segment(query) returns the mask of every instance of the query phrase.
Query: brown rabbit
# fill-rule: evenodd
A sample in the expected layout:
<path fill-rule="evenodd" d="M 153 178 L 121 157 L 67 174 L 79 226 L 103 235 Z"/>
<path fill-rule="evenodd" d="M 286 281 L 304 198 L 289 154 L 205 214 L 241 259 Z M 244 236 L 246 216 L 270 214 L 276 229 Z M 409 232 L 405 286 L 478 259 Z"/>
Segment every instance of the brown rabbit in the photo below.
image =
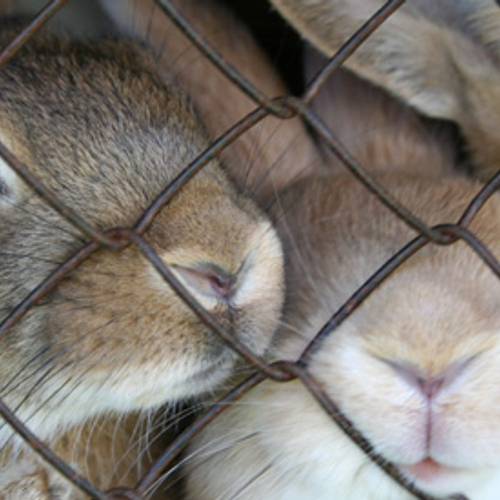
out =
<path fill-rule="evenodd" d="M 98 463 L 110 463 L 109 433 L 131 412 L 156 410 L 159 406 L 211 391 L 230 374 L 239 357 L 202 322 L 170 288 L 138 249 L 132 246 L 120 252 L 100 249 L 76 269 L 19 323 L 4 334 L 0 354 L 0 396 L 33 431 L 71 461 L 71 445 L 79 446 L 75 436 L 90 431 L 90 451 L 99 459 L 82 470 L 101 488 L 110 486 Z M 167 184 L 208 145 L 205 132 L 180 89 L 165 69 L 137 44 L 125 41 L 67 42 L 48 36 L 36 36 L 0 73 L 0 139 L 63 201 L 99 229 L 132 225 Z M 185 186 L 175 199 L 158 215 L 144 237 L 189 292 L 255 354 L 263 354 L 278 323 L 283 299 L 282 249 L 268 218 L 232 186 L 215 160 Z M 1 254 L 0 291 L 4 316 L 55 269 L 85 243 L 85 237 L 22 182 L 4 161 L 0 163 Z M 5 461 L 0 483 L 11 498 L 51 498 L 55 475 L 24 456 L 20 442 L 5 423 L 0 430 L 0 443 Z M 103 417 L 103 433 L 84 430 Z M 74 499 L 79 495 L 67 485 L 58 494 Z M 4 44 L 14 35 L 11 29 L 1 35 Z M 254 136 L 256 149 L 269 138 Z M 138 459 L 131 452 L 127 467 Z M 118 440 L 117 450 L 130 444 Z M 123 481 L 134 484 L 135 473 Z M 225 89 L 206 89 L 216 95 Z M 236 98 L 225 106 L 239 106 Z M 236 177 L 236 164 L 232 164 L 232 175 Z"/>
<path fill-rule="evenodd" d="M 408 261 L 387 280 L 336 330 L 327 337 L 310 362 L 311 373 L 383 458 L 394 463 L 406 478 L 426 493 L 443 499 L 462 492 L 470 500 L 496 500 L 500 493 L 500 402 L 498 388 L 500 381 L 500 318 L 498 302 L 500 280 L 464 242 L 447 247 L 427 246 Z M 264 382 L 220 416 L 192 443 L 187 455 L 187 498 L 194 500 L 264 499 L 311 500 L 407 500 L 414 497 L 385 474 L 335 425 L 301 383 Z M 417 234 L 385 207 L 336 161 L 329 159 L 332 173 L 301 180 L 286 191 L 275 211 L 288 259 L 287 280 L 290 297 L 282 328 L 272 349 L 273 358 L 296 360 L 322 326 L 370 275 Z M 414 112 L 366 82 L 346 73 L 331 80 L 315 99 L 314 109 L 361 163 L 367 167 L 393 195 L 430 224 L 456 221 L 482 185 L 456 173 L 456 143 L 446 126 L 424 123 Z M 483 207 L 469 229 L 500 257 L 500 199 L 497 194 Z M 363 2 L 348 2 L 354 10 Z M 472 140 L 469 146 L 480 157 Z"/>

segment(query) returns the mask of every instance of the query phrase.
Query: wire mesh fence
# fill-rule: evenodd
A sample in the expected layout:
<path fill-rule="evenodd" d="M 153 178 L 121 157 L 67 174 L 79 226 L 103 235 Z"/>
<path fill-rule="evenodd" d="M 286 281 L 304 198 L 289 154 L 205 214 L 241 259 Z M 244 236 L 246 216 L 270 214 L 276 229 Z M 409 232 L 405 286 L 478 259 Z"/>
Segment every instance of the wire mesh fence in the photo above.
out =
<path fill-rule="evenodd" d="M 155 0 L 164 12 L 207 57 L 255 102 L 255 111 L 236 124 L 217 140 L 160 192 L 154 201 L 133 226 L 100 230 L 63 202 L 30 172 L 30 168 L 19 161 L 4 144 L 0 144 L 0 155 L 36 194 L 87 237 L 87 242 L 26 296 L 3 320 L 0 326 L 0 337 L 7 338 L 10 329 L 23 320 L 24 316 L 58 286 L 60 282 L 101 248 L 121 252 L 132 245 L 141 252 L 163 278 L 207 326 L 246 361 L 255 367 L 256 372 L 217 402 L 174 440 L 134 488 L 115 487 L 108 491 L 101 491 L 41 442 L 4 402 L 0 399 L 0 414 L 29 446 L 85 493 L 99 499 L 121 498 L 134 499 L 144 498 L 148 490 L 179 455 L 194 436 L 243 395 L 266 379 L 285 384 L 296 379 L 300 380 L 334 422 L 385 472 L 417 498 L 428 500 L 433 498 L 408 481 L 398 468 L 376 453 L 369 441 L 358 431 L 309 371 L 310 358 L 322 347 L 323 340 L 330 335 L 400 266 L 427 245 L 451 245 L 463 240 L 499 278 L 500 264 L 488 249 L 468 228 L 479 211 L 500 185 L 500 174 L 495 175 L 470 203 L 458 222 L 429 226 L 399 202 L 366 170 L 357 162 L 310 108 L 310 103 L 323 84 L 380 25 L 403 4 L 403 0 L 390 0 L 351 37 L 309 85 L 302 97 L 286 96 L 271 99 L 260 91 L 254 83 L 247 80 L 195 31 L 181 14 L 166 0 Z M 228 145 L 269 115 L 285 120 L 299 115 L 321 140 L 357 179 L 385 205 L 419 234 L 380 268 L 331 318 L 318 333 L 296 362 L 284 361 L 268 363 L 227 330 L 224 325 L 194 299 L 149 243 L 145 234 L 161 210 L 182 191 L 183 187 Z M 48 4 L 18 36 L 0 53 L 0 67 L 4 66 L 43 24 L 66 4 L 68 0 L 54 0 Z M 456 494 L 455 499 L 466 498 Z"/>

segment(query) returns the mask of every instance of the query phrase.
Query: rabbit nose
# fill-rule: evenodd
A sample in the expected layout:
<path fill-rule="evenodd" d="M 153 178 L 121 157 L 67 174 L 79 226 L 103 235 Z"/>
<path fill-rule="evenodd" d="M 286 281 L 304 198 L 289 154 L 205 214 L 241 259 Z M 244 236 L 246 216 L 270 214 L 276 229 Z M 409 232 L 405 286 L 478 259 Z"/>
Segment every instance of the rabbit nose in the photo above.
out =
<path fill-rule="evenodd" d="M 237 274 L 232 274 L 223 269 L 219 266 L 210 262 L 202 262 L 194 264 L 192 267 L 173 266 L 188 287 L 209 298 L 214 298 L 220 301 L 229 302 L 234 295 L 237 288 Z"/>
<path fill-rule="evenodd" d="M 416 384 L 418 388 L 422 393 L 425 396 L 430 399 L 442 388 L 445 382 L 445 377 L 434 378 L 430 378 L 416 377 Z"/>
<path fill-rule="evenodd" d="M 209 283 L 215 295 L 221 299 L 228 301 L 234 294 L 236 287 L 237 277 L 229 274 L 220 269 L 214 269 L 207 272 L 205 276 Z"/>
<path fill-rule="evenodd" d="M 460 377 L 472 360 L 474 358 L 468 358 L 452 363 L 439 373 L 432 376 L 425 373 L 417 367 L 402 363 L 390 361 L 389 364 L 398 375 L 409 385 L 416 389 L 429 400 L 433 398 L 436 394 L 456 381 Z"/>

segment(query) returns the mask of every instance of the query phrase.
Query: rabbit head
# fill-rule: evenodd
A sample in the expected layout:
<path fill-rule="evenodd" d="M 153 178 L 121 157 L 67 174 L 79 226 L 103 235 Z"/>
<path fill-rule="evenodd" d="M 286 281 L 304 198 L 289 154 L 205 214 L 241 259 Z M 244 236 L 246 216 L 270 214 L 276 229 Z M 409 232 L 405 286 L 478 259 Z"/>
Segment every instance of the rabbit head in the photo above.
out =
<path fill-rule="evenodd" d="M 132 245 L 122 251 L 97 250 L 18 323 L 2 335 L 0 357 L 0 395 L 33 431 L 43 438 L 98 414 L 148 409 L 209 391 L 229 374 L 237 356 L 172 290 L 137 247 Z M 37 37 L 0 72 L 0 138 L 60 200 L 100 230 L 132 226 L 156 197 L 207 145 L 204 130 L 178 86 L 157 71 L 154 60 L 134 42 L 101 40 L 97 43 L 68 43 L 49 37 Z M 161 211 L 143 237 L 193 297 L 229 331 L 257 354 L 263 353 L 278 322 L 283 298 L 281 245 L 267 217 L 235 189 L 214 160 Z M 84 235 L 33 193 L 4 161 L 0 163 L 1 256 L 0 291 L 4 317 L 54 270 L 86 243 Z M 5 443 L 11 433 L 4 424 L 0 433 L 0 443 Z M 14 32 L 7 32 L 2 40 L 10 40 Z"/>
<path fill-rule="evenodd" d="M 500 349 L 499 278 L 466 243 L 460 242 L 450 246 L 427 245 L 395 271 L 341 325 L 322 341 L 308 368 L 334 402 L 370 442 L 375 452 L 398 467 L 406 479 L 427 494 L 442 498 L 461 493 L 471 500 L 495 500 L 500 490 L 500 403 L 498 394 Z M 365 500 L 409 499 L 415 497 L 390 478 L 336 426 L 301 383 L 264 383 L 228 410 L 189 448 L 188 498 L 261 498 Z M 328 319 L 381 266 L 417 234 L 337 164 L 331 164 L 331 174 L 314 176 L 294 184 L 282 195 L 276 212 L 288 262 L 287 273 L 288 307 L 273 349 L 274 358 L 296 360 Z M 322 88 L 313 105 L 317 114 L 394 197 L 430 225 L 457 221 L 482 185 L 456 173 L 454 136 L 444 124 L 428 123 L 413 111 L 365 81 L 348 74 L 339 74 Z M 469 228 L 496 256 L 500 255 L 500 199 L 494 195 L 476 216 Z"/>

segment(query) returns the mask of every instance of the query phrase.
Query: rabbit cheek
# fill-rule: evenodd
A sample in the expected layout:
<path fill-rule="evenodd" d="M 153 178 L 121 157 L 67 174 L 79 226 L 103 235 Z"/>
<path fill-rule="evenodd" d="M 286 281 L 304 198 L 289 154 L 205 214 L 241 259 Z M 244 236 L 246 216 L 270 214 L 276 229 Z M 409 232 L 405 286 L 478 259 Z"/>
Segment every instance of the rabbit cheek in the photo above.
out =
<path fill-rule="evenodd" d="M 453 387 L 448 394 L 443 394 L 443 398 L 437 400 L 436 417 L 433 429 L 431 453 L 450 466 L 479 469 L 500 466 L 500 417 L 498 409 L 500 405 L 498 368 L 498 347 L 489 352 L 484 353 L 476 362 L 462 382 Z"/>
<path fill-rule="evenodd" d="M 105 251 L 98 253 L 82 265 L 56 292 L 53 299 L 54 308 L 49 320 L 49 328 L 58 352 L 64 352 L 64 363 L 72 362 L 74 376 L 80 376 L 79 393 L 93 394 L 90 405 L 86 398 L 75 398 L 74 404 L 86 406 L 88 412 L 114 409 L 120 411 L 153 407 L 163 403 L 206 391 L 227 375 L 232 362 L 222 342 L 218 340 L 166 283 L 162 283 L 161 294 L 151 281 L 152 267 L 134 247 L 117 254 Z"/>
<path fill-rule="evenodd" d="M 420 394 L 392 373 L 392 369 L 366 352 L 354 334 L 348 333 L 339 341 L 332 336 L 315 357 L 313 372 L 323 384 L 332 399 L 355 425 L 374 445 L 376 452 L 380 453 L 389 460 L 400 462 L 415 461 L 425 455 L 426 439 L 427 408 Z"/>

